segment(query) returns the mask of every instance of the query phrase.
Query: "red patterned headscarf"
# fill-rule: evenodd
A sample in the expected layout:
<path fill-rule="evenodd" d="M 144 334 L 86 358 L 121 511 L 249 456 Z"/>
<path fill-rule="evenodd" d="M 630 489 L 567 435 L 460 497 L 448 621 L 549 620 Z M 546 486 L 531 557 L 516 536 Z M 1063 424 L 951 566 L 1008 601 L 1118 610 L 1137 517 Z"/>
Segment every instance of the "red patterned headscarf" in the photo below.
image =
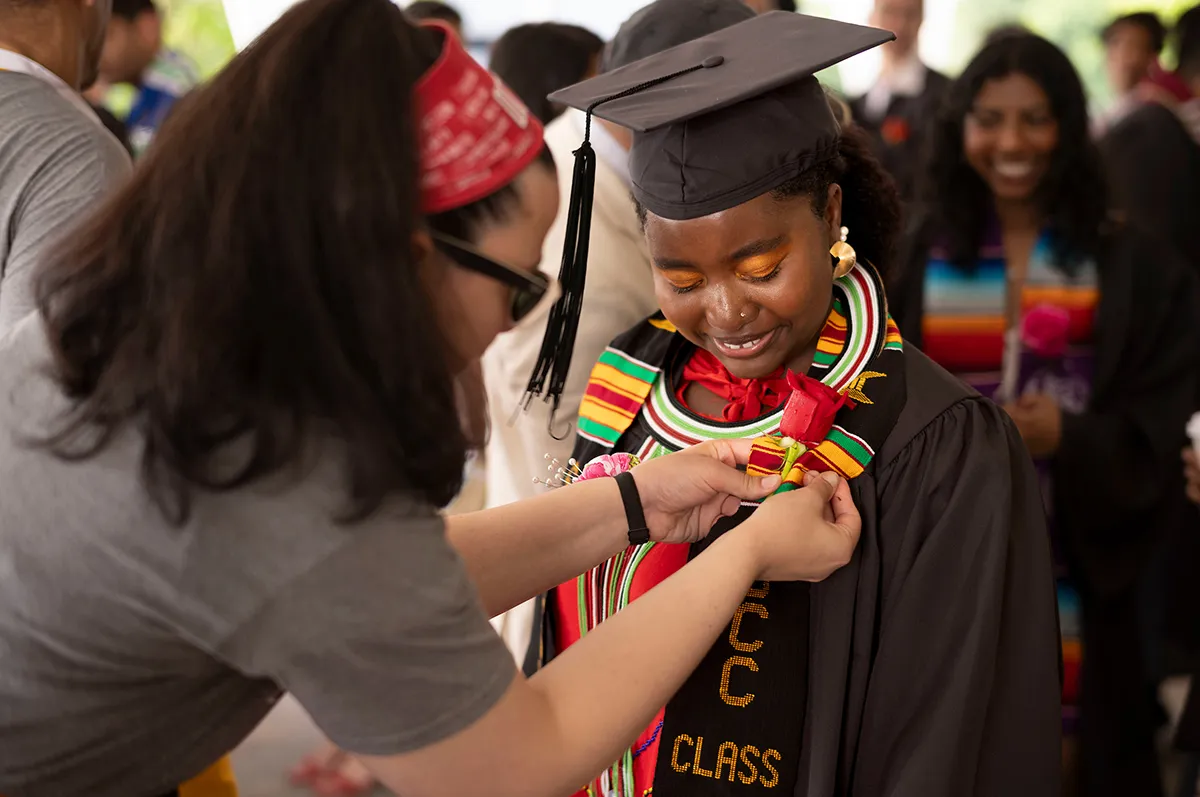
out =
<path fill-rule="evenodd" d="M 429 216 L 472 203 L 493 193 L 509 183 L 535 159 L 543 146 L 543 129 L 541 124 L 500 80 L 476 62 L 465 50 L 450 27 L 438 21 L 428 20 L 421 25 L 441 29 L 443 42 L 441 55 L 418 82 L 415 91 L 421 127 L 421 185 L 422 211 Z"/>

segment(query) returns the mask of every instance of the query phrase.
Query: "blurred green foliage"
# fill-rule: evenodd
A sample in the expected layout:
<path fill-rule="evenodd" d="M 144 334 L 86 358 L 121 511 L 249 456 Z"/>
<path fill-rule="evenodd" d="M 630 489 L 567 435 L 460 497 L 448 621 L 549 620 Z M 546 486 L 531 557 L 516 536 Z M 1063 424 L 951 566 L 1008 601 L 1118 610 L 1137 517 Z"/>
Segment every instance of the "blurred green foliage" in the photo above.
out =
<path fill-rule="evenodd" d="M 165 18 L 164 38 L 167 46 L 187 54 L 198 66 L 203 77 L 207 78 L 220 69 L 234 54 L 234 43 L 228 27 L 221 0 L 156 0 Z"/>

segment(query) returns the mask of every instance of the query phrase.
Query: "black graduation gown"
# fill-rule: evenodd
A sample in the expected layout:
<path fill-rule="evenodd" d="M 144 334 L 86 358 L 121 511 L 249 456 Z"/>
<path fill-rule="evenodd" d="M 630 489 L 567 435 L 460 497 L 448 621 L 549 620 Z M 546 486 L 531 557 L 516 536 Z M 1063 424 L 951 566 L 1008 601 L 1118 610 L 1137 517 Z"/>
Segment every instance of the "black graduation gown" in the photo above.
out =
<path fill-rule="evenodd" d="M 1166 247 L 1129 225 L 1107 235 L 1098 264 L 1100 299 L 1096 320 L 1095 373 L 1090 407 L 1086 413 L 1064 417 L 1062 444 L 1053 464 L 1053 509 L 1069 568 L 1081 598 L 1083 661 L 1080 701 L 1080 745 L 1086 771 L 1081 772 L 1081 793 L 1088 795 L 1147 795 L 1161 792 L 1153 737 L 1159 718 L 1143 660 L 1138 612 L 1139 584 L 1160 532 L 1183 490 L 1179 453 L 1196 391 L 1197 342 L 1194 327 L 1198 309 L 1194 281 L 1186 265 Z M 920 346 L 926 261 L 931 230 L 919 221 L 907 245 L 899 280 L 890 289 L 893 313 L 907 341 Z"/>
<path fill-rule="evenodd" d="M 912 200 L 916 194 L 920 167 L 932 125 L 951 80 L 940 73 L 926 67 L 926 80 L 924 90 L 916 97 L 895 96 L 891 100 L 883 120 L 869 119 L 866 110 L 866 95 L 849 101 L 853 119 L 870 135 L 875 154 L 895 180 L 903 199 Z M 904 121 L 908 134 L 902 141 L 889 141 L 885 135 L 883 121 L 890 118 Z"/>
<path fill-rule="evenodd" d="M 1158 103 L 1147 103 L 1126 116 L 1099 141 L 1110 181 L 1119 206 L 1135 224 L 1170 245 L 1186 258 L 1193 269 L 1200 273 L 1200 170 L 1200 147 L 1174 112 Z"/>
<path fill-rule="evenodd" d="M 1017 432 L 1004 413 L 910 347 L 906 350 L 908 401 L 894 429 L 867 472 L 851 483 L 863 520 L 862 538 L 850 565 L 812 588 L 808 707 L 799 797 L 903 795 L 917 797 L 1059 797 L 1061 723 L 1059 642 L 1051 555 L 1035 472 Z"/>
<path fill-rule="evenodd" d="M 1112 187 L 1122 210 L 1129 218 L 1156 238 L 1156 246 L 1173 245 L 1186 259 L 1193 270 L 1200 275 L 1200 155 L 1200 148 L 1176 113 L 1157 103 L 1147 103 L 1125 117 L 1105 135 L 1101 142 Z M 1200 579 L 1195 578 L 1200 566 L 1200 520 L 1195 509 L 1181 494 L 1157 559 L 1159 571 L 1153 574 L 1156 601 L 1162 605 L 1161 628 L 1164 652 L 1158 664 L 1164 676 L 1195 667 L 1200 653 Z M 1200 317 L 1193 321 L 1193 334 L 1200 338 Z M 1200 409 L 1200 395 L 1194 405 Z M 1192 716 L 1200 716 L 1200 706 Z"/>
<path fill-rule="evenodd" d="M 850 564 L 810 590 L 806 711 L 796 797 L 906 796 L 919 797 L 1059 797 L 1061 721 L 1059 644 L 1051 551 L 1035 471 L 1015 428 L 1005 414 L 912 348 L 905 349 L 907 400 L 895 426 L 864 473 L 850 484 L 863 519 L 862 538 Z M 612 450 L 634 452 L 650 432 L 642 412 Z M 582 440 L 575 456 L 584 462 L 609 449 Z"/>

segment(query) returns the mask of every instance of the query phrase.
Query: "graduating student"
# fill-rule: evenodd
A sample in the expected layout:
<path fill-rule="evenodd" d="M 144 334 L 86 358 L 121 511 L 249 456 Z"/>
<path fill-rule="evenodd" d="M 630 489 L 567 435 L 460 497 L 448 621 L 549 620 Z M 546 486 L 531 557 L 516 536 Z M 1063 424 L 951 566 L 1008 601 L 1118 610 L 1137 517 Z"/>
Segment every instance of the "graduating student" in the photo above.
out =
<path fill-rule="evenodd" d="M 760 16 L 560 92 L 553 98 L 631 129 L 633 190 L 651 254 L 660 312 L 616 339 L 596 365 L 580 411 L 576 457 L 587 472 L 625 467 L 631 454 L 643 463 L 701 440 L 756 437 L 760 465 L 782 446 L 790 452 L 783 472 L 834 471 L 847 477 L 864 522 L 860 545 L 850 564 L 823 584 L 757 584 L 686 685 L 588 793 L 667 796 L 769 793 L 817 796 L 907 794 L 929 797 L 1059 794 L 1059 664 L 1051 558 L 1035 473 L 1015 427 L 998 407 L 970 391 L 902 339 L 889 317 L 881 275 L 900 221 L 896 192 L 858 133 L 840 128 L 815 72 L 891 39 L 886 31 L 776 12 Z M 549 600 L 549 652 L 569 648 L 701 552 L 701 545 L 635 545 L 598 568 L 557 588 Z M 554 395 L 554 376 L 565 371 L 558 339 L 569 339 L 586 253 L 589 146 L 578 155 L 572 243 L 584 250 L 561 274 L 567 298 L 551 328 L 533 386 Z M 718 531 L 735 526 L 757 511 L 748 503 Z M 777 441 L 782 423 L 800 436 Z"/>

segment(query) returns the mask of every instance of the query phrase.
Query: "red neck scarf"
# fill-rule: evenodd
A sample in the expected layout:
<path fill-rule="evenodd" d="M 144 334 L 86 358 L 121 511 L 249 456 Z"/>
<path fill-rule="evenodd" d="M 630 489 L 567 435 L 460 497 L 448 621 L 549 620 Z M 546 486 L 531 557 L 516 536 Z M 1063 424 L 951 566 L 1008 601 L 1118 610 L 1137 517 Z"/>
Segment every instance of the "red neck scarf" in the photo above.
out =
<path fill-rule="evenodd" d="M 697 348 L 684 366 L 683 377 L 677 394 L 681 402 L 687 406 L 684 396 L 686 389 L 693 383 L 700 385 L 726 402 L 721 419 L 727 422 L 735 422 L 754 419 L 781 406 L 793 390 L 786 380 L 786 368 L 781 368 L 769 376 L 761 379 L 744 379 L 733 376 L 717 357 L 706 350 Z"/>

